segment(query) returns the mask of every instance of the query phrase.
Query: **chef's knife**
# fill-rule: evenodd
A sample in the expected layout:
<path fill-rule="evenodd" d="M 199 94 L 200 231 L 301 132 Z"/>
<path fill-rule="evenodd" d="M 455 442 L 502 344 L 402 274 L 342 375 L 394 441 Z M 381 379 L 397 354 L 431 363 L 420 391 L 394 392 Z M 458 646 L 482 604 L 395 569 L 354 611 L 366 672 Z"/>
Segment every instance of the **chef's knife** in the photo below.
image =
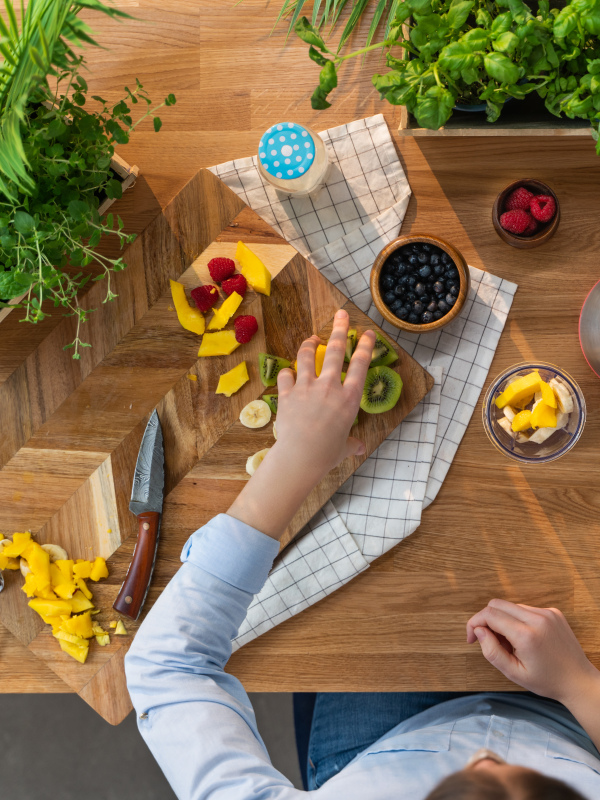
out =
<path fill-rule="evenodd" d="M 163 503 L 164 477 L 164 454 L 162 428 L 155 409 L 149 420 L 141 443 L 136 465 L 129 508 L 137 517 L 139 524 L 138 536 L 131 562 L 126 576 L 113 607 L 120 613 L 133 619 L 137 619 L 146 599 L 154 567 L 159 536 L 161 514 Z"/>

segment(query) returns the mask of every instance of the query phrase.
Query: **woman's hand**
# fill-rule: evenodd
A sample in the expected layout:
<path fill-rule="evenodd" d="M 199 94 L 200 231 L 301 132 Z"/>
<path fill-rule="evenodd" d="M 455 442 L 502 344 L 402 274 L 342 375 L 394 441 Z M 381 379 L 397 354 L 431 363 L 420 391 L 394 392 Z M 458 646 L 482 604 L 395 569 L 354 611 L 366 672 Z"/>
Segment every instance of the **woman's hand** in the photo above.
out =
<path fill-rule="evenodd" d="M 358 411 L 367 371 L 370 364 L 376 335 L 370 330 L 363 334 L 353 355 L 343 385 L 341 381 L 349 322 L 348 313 L 341 309 L 335 314 L 333 330 L 328 343 L 322 371 L 318 379 L 315 372 L 315 354 L 319 339 L 314 336 L 304 342 L 299 350 L 296 380 L 291 369 L 283 369 L 278 376 L 277 440 L 239 496 L 228 510 L 229 514 L 274 538 L 280 538 L 298 509 L 312 490 L 329 471 L 347 457 L 365 453 L 364 443 L 348 435 Z"/>
<path fill-rule="evenodd" d="M 341 379 L 345 355 L 349 318 L 347 312 L 340 310 L 335 315 L 333 329 L 327 347 L 322 370 L 318 379 L 315 372 L 315 356 L 319 339 L 316 335 L 303 342 L 298 353 L 296 380 L 291 369 L 282 369 L 278 376 L 279 397 L 277 419 L 277 446 L 287 452 L 299 466 L 314 475 L 322 477 L 345 458 L 365 453 L 364 444 L 348 434 L 358 411 L 367 372 L 372 356 L 376 336 L 370 331 L 363 334 L 352 357 L 343 385 Z"/>
<path fill-rule="evenodd" d="M 556 608 L 537 608 L 493 598 L 486 608 L 474 615 L 467 623 L 467 643 L 479 641 L 484 657 L 509 679 L 532 692 L 558 701 L 569 706 L 591 681 L 597 682 L 600 675 L 588 659 L 563 614 Z"/>

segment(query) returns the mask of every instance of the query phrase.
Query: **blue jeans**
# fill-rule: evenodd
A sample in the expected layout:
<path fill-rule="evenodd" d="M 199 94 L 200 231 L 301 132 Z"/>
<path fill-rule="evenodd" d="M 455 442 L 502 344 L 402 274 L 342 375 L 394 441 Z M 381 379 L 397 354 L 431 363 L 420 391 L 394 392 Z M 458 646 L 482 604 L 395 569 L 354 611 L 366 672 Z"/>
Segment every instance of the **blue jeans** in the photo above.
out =
<path fill-rule="evenodd" d="M 310 791 L 319 788 L 330 778 L 341 770 L 356 756 L 401 722 L 437 704 L 466 695 L 473 692 L 403 692 L 399 693 L 326 693 L 294 695 L 294 711 L 297 743 L 304 788 Z"/>

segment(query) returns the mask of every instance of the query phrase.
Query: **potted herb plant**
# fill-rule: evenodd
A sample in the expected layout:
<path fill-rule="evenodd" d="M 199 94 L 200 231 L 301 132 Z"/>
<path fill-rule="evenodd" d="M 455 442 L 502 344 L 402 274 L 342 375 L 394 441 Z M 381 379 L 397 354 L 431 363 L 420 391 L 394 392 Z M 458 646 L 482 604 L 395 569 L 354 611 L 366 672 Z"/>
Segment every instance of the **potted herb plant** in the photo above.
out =
<path fill-rule="evenodd" d="M 544 99 L 546 107 L 553 115 L 589 119 L 597 143 L 600 126 L 600 0 L 571 0 L 560 9 L 550 7 L 548 0 L 540 0 L 531 7 L 521 0 L 405 0 L 389 7 L 386 0 L 379 0 L 374 21 L 388 8 L 390 15 L 382 42 L 370 43 L 375 32 L 372 24 L 366 47 L 351 53 L 343 53 L 347 37 L 345 29 L 336 52 L 330 51 L 320 33 L 320 28 L 303 17 L 295 21 L 294 28 L 299 37 L 310 45 L 308 56 L 321 67 L 319 84 L 311 99 L 313 109 L 329 107 L 328 95 L 338 84 L 338 70 L 344 61 L 372 50 L 384 49 L 389 72 L 373 75 L 373 83 L 382 97 L 392 104 L 406 106 L 423 128 L 438 129 L 446 123 L 457 106 L 485 104 L 489 123 L 497 120 L 505 103 L 511 98 L 522 99 L 535 91 Z"/>
<path fill-rule="evenodd" d="M 25 308 L 24 322 L 37 323 L 49 314 L 47 300 L 77 319 L 76 339 L 66 348 L 73 348 L 73 358 L 80 359 L 80 348 L 91 346 L 81 339 L 81 327 L 91 312 L 80 306 L 77 295 L 89 280 L 106 280 L 106 302 L 115 298 L 110 282 L 111 273 L 125 269 L 123 258 L 110 258 L 94 250 L 103 236 L 116 236 L 122 246 L 135 238 L 125 233 L 121 219 L 109 213 L 104 219 L 100 214 L 101 205 L 122 195 L 122 182 L 111 166 L 115 144 L 127 144 L 131 130 L 152 115 L 156 132 L 162 126 L 156 110 L 176 103 L 172 94 L 155 108 L 139 80 L 134 89 L 125 88 L 125 97 L 114 105 L 98 96 L 93 96 L 94 109 L 88 109 L 88 86 L 83 74 L 86 58 L 72 49 L 85 43 L 95 44 L 89 29 L 77 15 L 82 8 L 93 9 L 117 18 L 129 16 L 96 0 L 38 0 L 20 11 L 20 23 L 11 0 L 6 0 L 7 23 L 0 18 L 0 52 L 5 59 L 0 65 L 0 257 L 3 268 L 0 272 L 0 307 Z M 134 123 L 131 109 L 140 103 L 143 111 Z"/>

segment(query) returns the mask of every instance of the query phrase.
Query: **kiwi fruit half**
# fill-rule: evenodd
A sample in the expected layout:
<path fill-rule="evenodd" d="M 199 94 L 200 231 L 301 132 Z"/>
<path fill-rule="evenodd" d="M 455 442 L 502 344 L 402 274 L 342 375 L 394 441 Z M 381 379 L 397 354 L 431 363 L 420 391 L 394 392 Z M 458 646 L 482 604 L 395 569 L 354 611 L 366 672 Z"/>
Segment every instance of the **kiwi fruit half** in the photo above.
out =
<path fill-rule="evenodd" d="M 263 353 L 259 353 L 259 374 L 264 386 L 269 387 L 275 386 L 277 382 L 277 376 L 280 370 L 284 368 L 290 367 L 290 361 L 273 355 Z"/>
<path fill-rule="evenodd" d="M 272 413 L 277 414 L 278 399 L 278 395 L 263 395 L 262 398 L 269 406 Z"/>
<path fill-rule="evenodd" d="M 348 331 L 347 338 L 345 356 L 345 361 L 350 361 L 358 342 L 358 337 L 356 329 L 351 329 Z"/>
<path fill-rule="evenodd" d="M 377 333 L 370 366 L 372 367 L 389 365 L 397 361 L 398 356 L 392 345 L 384 337 Z"/>
<path fill-rule="evenodd" d="M 396 404 L 400 397 L 403 384 L 399 375 L 387 366 L 376 366 L 368 370 L 360 406 L 368 414 L 381 413 L 391 410 Z"/>

